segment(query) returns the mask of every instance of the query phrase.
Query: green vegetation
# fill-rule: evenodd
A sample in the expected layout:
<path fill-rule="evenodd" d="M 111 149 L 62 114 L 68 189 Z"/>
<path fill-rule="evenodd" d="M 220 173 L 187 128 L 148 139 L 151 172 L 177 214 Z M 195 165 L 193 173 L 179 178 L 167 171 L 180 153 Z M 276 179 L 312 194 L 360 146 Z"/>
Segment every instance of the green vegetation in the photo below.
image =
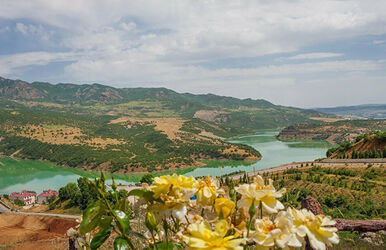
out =
<path fill-rule="evenodd" d="M 146 175 L 143 175 L 140 181 L 140 183 L 144 183 L 151 184 L 153 181 L 153 177 L 154 179 L 153 175 L 149 174 L 144 174 Z"/>
<path fill-rule="evenodd" d="M 18 206 L 24 206 L 25 204 L 23 201 L 17 198 L 18 199 L 13 200 L 14 204 Z"/>
<path fill-rule="evenodd" d="M 259 156 L 258 152 L 251 147 L 243 145 L 237 145 L 238 149 L 243 149 L 247 154 L 225 153 L 226 149 L 232 147 L 230 143 L 211 140 L 191 140 L 187 137 L 172 141 L 163 133 L 155 129 L 153 124 L 134 124 L 129 128 L 121 124 L 109 124 L 111 118 L 106 117 L 65 114 L 51 112 L 29 111 L 23 109 L 17 110 L 18 114 L 12 114 L 13 110 L 0 110 L 0 138 L 0 152 L 6 155 L 11 155 L 31 159 L 45 159 L 63 166 L 78 167 L 87 166 L 92 169 L 96 169 L 103 164 L 107 165 L 110 172 L 129 172 L 162 170 L 167 164 L 173 164 L 176 168 L 194 165 L 195 160 L 202 159 L 218 159 L 242 160 L 250 156 Z M 64 126 L 80 129 L 83 134 L 80 139 L 71 144 L 54 144 L 42 141 L 39 136 L 46 131 L 46 127 L 55 128 Z M 104 147 L 87 142 L 95 138 L 121 141 L 121 144 L 109 144 Z M 62 135 L 58 128 L 55 133 L 43 135 L 47 137 L 60 138 L 67 135 Z M 187 136 L 195 138 L 193 134 Z M 10 132 L 8 128 L 13 128 Z"/>
<path fill-rule="evenodd" d="M 0 78 L 0 153 L 20 158 L 48 160 L 60 165 L 91 170 L 102 170 L 115 173 L 155 172 L 167 169 L 176 170 L 196 165 L 198 160 L 225 160 L 242 161 L 246 159 L 256 159 L 261 156 L 254 148 L 243 145 L 234 145 L 221 139 L 251 133 L 258 129 L 281 127 L 300 122 L 310 121 L 310 117 L 325 117 L 328 116 L 315 111 L 279 106 L 264 100 L 241 99 L 212 95 L 203 95 L 181 94 L 165 88 L 146 88 L 118 89 L 98 84 L 87 85 L 59 84 L 55 85 L 39 82 L 29 83 L 18 80 Z M 177 124 L 173 131 L 164 131 L 170 128 L 157 128 L 157 119 L 173 118 L 182 124 Z M 200 112 L 207 114 L 200 117 Z"/>
<path fill-rule="evenodd" d="M 384 195 L 386 188 L 386 172 L 383 165 L 373 166 L 371 165 L 366 168 L 340 167 L 334 167 L 336 168 L 315 166 L 287 170 L 281 173 L 265 174 L 273 179 L 277 185 L 287 187 L 287 194 L 283 197 L 283 201 L 294 206 L 300 206 L 300 202 L 308 195 L 318 199 L 322 206 L 325 213 L 335 218 L 354 219 L 369 219 L 373 218 L 386 219 L 386 201 Z"/>
<path fill-rule="evenodd" d="M 90 187 L 88 178 L 82 177 L 77 180 L 77 184 L 75 183 L 69 183 L 65 186 L 59 189 L 59 199 L 55 201 L 50 201 L 50 206 L 57 207 L 61 206 L 61 204 L 65 204 L 63 208 L 68 209 L 73 207 L 77 207 L 81 210 L 85 210 L 88 206 L 96 201 L 98 195 L 95 190 Z M 128 194 L 126 190 L 117 191 L 118 199 L 127 198 Z M 112 195 L 108 195 L 107 198 L 112 202 L 116 202 L 116 197 Z"/>

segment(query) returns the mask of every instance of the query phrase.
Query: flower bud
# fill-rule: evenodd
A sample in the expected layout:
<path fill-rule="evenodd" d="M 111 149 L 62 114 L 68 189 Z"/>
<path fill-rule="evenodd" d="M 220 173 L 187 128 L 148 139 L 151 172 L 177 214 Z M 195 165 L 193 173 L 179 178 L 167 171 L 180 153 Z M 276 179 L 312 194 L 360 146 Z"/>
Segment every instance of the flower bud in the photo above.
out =
<path fill-rule="evenodd" d="M 236 202 L 236 192 L 234 188 L 232 188 L 231 190 L 230 188 L 229 195 L 230 197 L 233 202 Z"/>
<path fill-rule="evenodd" d="M 151 232 L 155 230 L 157 226 L 156 218 L 155 217 L 153 213 L 149 211 L 148 210 L 146 217 L 145 224 L 146 226 Z"/>
<path fill-rule="evenodd" d="M 114 179 L 114 177 L 112 177 L 112 188 L 115 192 L 117 188 L 117 185 Z"/>

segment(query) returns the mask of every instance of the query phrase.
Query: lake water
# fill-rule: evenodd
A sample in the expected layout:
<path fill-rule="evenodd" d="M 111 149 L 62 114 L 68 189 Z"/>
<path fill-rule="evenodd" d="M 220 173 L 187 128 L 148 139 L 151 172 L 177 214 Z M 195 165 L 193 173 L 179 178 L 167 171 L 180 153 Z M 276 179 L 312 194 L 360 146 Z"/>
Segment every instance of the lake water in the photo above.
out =
<path fill-rule="evenodd" d="M 219 166 L 220 165 L 225 165 L 221 167 L 208 167 L 195 169 L 185 175 L 201 176 L 210 175 L 217 176 L 241 170 L 244 171 L 253 171 L 268 168 L 295 161 L 305 161 L 314 159 L 324 157 L 327 149 L 327 145 L 322 143 L 286 142 L 279 141 L 274 137 L 279 131 L 260 131 L 253 135 L 240 137 L 229 140 L 231 142 L 247 144 L 259 150 L 263 156 L 262 160 L 250 165 L 227 166 L 223 161 L 212 161 L 209 165 Z M 54 189 L 56 190 L 70 182 L 75 182 L 81 176 L 92 178 L 98 176 L 98 173 L 91 173 L 76 169 L 59 167 L 47 162 L 28 160 L 17 160 L 5 157 L 0 159 L 0 194 L 10 193 L 14 191 L 20 191 L 24 189 L 35 191 L 39 193 L 46 189 Z M 128 184 L 139 180 L 140 175 L 113 175 L 117 179 L 117 183 Z"/>
<path fill-rule="evenodd" d="M 309 161 L 324 157 L 327 150 L 330 145 L 328 143 L 320 142 L 283 142 L 276 139 L 275 135 L 277 135 L 278 131 L 273 131 L 267 130 L 258 132 L 254 135 L 245 136 L 232 139 L 227 141 L 235 143 L 240 143 L 252 146 L 262 154 L 263 158 L 256 163 L 244 166 L 228 166 L 213 168 L 202 168 L 196 169 L 188 174 L 196 177 L 209 175 L 218 176 L 238 171 L 243 171 L 252 172 L 250 171 L 265 169 L 277 166 L 282 164 L 289 163 L 296 161 Z"/>

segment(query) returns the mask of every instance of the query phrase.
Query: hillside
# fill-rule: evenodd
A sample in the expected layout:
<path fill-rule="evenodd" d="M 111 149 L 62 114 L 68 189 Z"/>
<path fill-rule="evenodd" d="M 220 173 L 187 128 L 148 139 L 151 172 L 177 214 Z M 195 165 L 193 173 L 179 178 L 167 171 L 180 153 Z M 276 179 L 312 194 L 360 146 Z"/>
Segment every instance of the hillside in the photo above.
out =
<path fill-rule="evenodd" d="M 338 147 L 332 148 L 327 151 L 327 157 L 332 158 L 349 159 L 372 158 L 386 158 L 386 132 L 380 132 L 374 133 L 367 134 L 357 137 L 355 142 L 349 143 L 341 143 Z"/>
<path fill-rule="evenodd" d="M 0 153 L 13 157 L 48 160 L 60 165 L 81 168 L 88 170 L 101 170 L 118 173 L 160 171 L 166 169 L 175 169 L 204 165 L 199 160 L 219 159 L 255 161 L 260 158 L 259 152 L 249 146 L 226 143 L 223 138 L 251 133 L 258 129 L 267 128 L 276 128 L 316 118 L 328 118 L 328 116 L 319 112 L 275 105 L 265 100 L 240 99 L 209 94 L 205 95 L 181 94 L 165 88 L 127 88 L 119 89 L 98 84 L 87 85 L 63 84 L 53 84 L 42 82 L 29 83 L 24 81 L 0 78 Z"/>
<path fill-rule="evenodd" d="M 316 198 L 322 206 L 324 213 L 334 218 L 365 220 L 366 219 L 385 219 L 386 198 L 385 194 L 386 190 L 386 175 L 385 166 L 381 164 L 367 165 L 357 164 L 330 166 L 329 167 L 313 164 L 313 166 L 305 166 L 278 172 L 264 174 L 266 178 L 272 178 L 276 187 L 280 188 L 285 187 L 287 191 L 282 200 L 286 206 L 292 206 L 300 208 L 300 202 L 308 196 Z M 365 233 L 353 232 L 338 232 L 340 239 L 340 244 L 329 249 L 384 249 L 386 244 L 384 238 L 381 234 L 374 236 L 373 241 L 366 241 Z M 374 238 L 383 239 L 382 243 L 378 245 L 374 245 L 375 242 Z"/>
<path fill-rule="evenodd" d="M 278 134 L 278 139 L 283 140 L 324 140 L 329 142 L 333 144 L 337 144 L 342 143 L 347 141 L 351 142 L 355 140 L 356 137 L 372 131 L 386 131 L 386 120 L 346 120 L 342 121 L 332 122 L 327 123 L 321 122 L 317 122 L 296 124 L 285 128 Z"/>
<path fill-rule="evenodd" d="M 345 117 L 354 118 L 363 118 L 382 119 L 386 119 L 386 104 L 370 104 L 368 105 L 346 106 L 335 107 L 331 108 L 317 108 L 313 109 L 324 113 L 337 115 Z"/>
<path fill-rule="evenodd" d="M 213 133 L 222 136 L 218 133 L 226 132 L 229 136 L 253 132 L 257 129 L 276 128 L 287 126 L 299 122 L 309 121 L 311 117 L 328 117 L 328 115 L 315 111 L 275 105 L 265 100 L 240 99 L 209 94 L 203 95 L 183 94 L 164 88 L 123 88 L 119 89 L 98 84 L 87 85 L 63 84 L 54 84 L 39 82 L 28 83 L 23 81 L 0 78 L 0 98 L 3 105 L 15 106 L 20 105 L 36 110 L 43 110 L 60 111 L 81 114 L 108 115 L 114 117 L 128 116 L 133 117 L 178 117 L 188 119 L 196 118 L 211 123 L 217 124 L 219 128 Z"/>

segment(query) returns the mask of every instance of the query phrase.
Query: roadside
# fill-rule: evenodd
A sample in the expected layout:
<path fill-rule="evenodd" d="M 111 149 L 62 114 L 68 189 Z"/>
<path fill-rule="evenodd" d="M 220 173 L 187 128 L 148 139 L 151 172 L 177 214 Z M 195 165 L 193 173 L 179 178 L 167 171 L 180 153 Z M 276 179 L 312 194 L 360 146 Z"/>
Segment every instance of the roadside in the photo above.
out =
<path fill-rule="evenodd" d="M 364 165 L 373 164 L 386 164 L 386 158 L 378 158 L 374 159 L 327 159 L 320 161 L 312 161 L 296 162 L 284 164 L 274 167 L 262 170 L 253 171 L 246 174 L 250 177 L 257 175 L 261 175 L 261 174 L 273 172 L 282 171 L 289 169 L 315 165 L 322 166 L 343 166 L 346 164 Z M 244 175 L 244 173 L 239 173 L 234 175 L 229 176 L 229 178 L 234 179 L 238 179 Z"/>

